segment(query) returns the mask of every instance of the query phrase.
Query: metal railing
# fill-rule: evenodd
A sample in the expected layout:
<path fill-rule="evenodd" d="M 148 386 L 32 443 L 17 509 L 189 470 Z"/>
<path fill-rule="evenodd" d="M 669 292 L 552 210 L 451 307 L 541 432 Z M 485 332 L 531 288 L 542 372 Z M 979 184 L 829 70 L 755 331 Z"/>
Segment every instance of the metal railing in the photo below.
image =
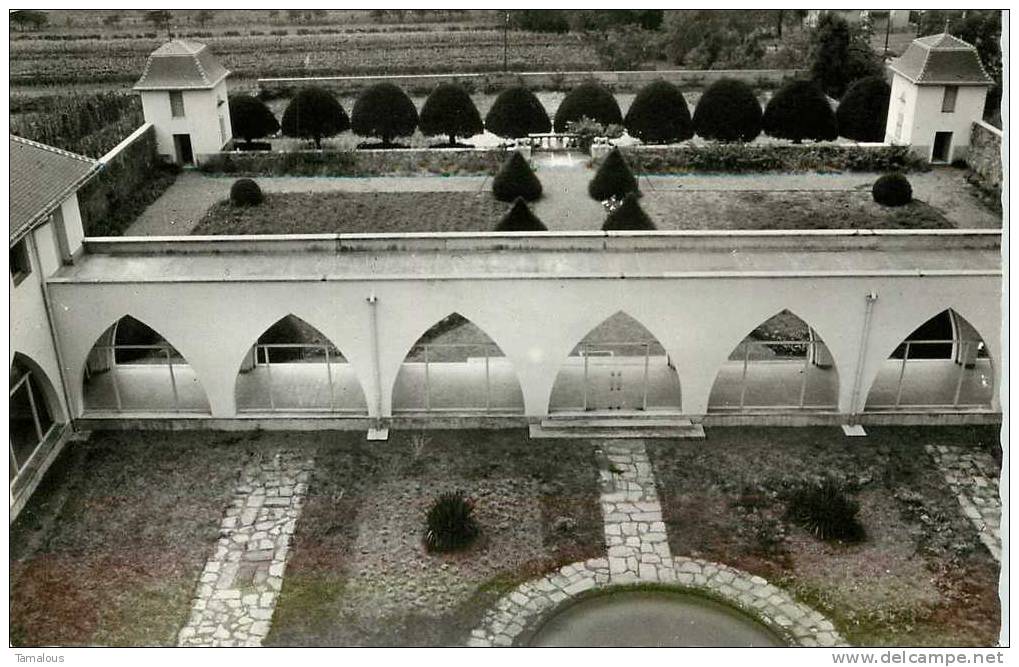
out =
<path fill-rule="evenodd" d="M 988 383 L 987 401 L 977 402 L 961 402 L 962 394 L 967 373 L 973 370 L 978 359 L 988 359 L 984 342 L 977 340 L 949 339 L 933 339 L 929 340 L 906 340 L 902 346 L 902 356 L 897 375 L 894 401 L 887 403 L 867 403 L 865 410 L 900 410 L 943 409 L 947 408 L 960 409 L 986 408 L 990 406 L 993 382 Z M 902 403 L 903 391 L 907 377 L 907 369 L 910 363 L 927 362 L 933 361 L 951 362 L 958 366 L 953 390 L 951 402 Z M 925 346 L 929 348 L 933 346 L 941 347 L 950 346 L 950 357 L 939 356 L 935 357 L 923 356 L 922 350 Z M 917 356 L 910 358 L 914 351 Z"/>
<path fill-rule="evenodd" d="M 393 413 L 414 413 L 418 412 L 435 413 L 503 413 L 514 414 L 522 411 L 522 407 L 499 407 L 494 405 L 492 387 L 492 359 L 506 358 L 496 344 L 446 343 L 428 343 L 415 345 L 405 359 L 403 366 L 410 364 L 423 364 L 423 407 L 393 407 Z M 433 396 L 433 368 L 438 364 L 469 364 L 473 358 L 483 365 L 484 383 L 484 405 L 451 405 L 437 406 Z M 401 384 L 401 379 L 406 383 L 403 367 L 397 379 L 397 390 Z M 394 403 L 396 395 L 394 388 Z"/>
<path fill-rule="evenodd" d="M 328 344 L 286 343 L 273 343 L 269 344 L 257 344 L 251 348 L 252 367 L 261 367 L 265 369 L 268 383 L 267 390 L 268 406 L 248 407 L 237 407 L 238 413 L 266 412 L 320 412 L 324 411 L 341 413 L 366 414 L 366 407 L 341 407 L 337 405 L 336 386 L 336 379 L 333 368 L 334 364 L 344 364 L 348 363 L 341 353 L 334 347 Z M 328 387 L 328 403 L 323 406 L 307 406 L 281 405 L 275 394 L 276 389 L 273 372 L 273 366 L 279 367 L 283 364 L 320 364 L 324 366 L 325 383 Z M 288 358 L 286 351 L 299 353 L 299 359 Z M 277 360 L 273 361 L 273 350 L 277 351 Z"/>
<path fill-rule="evenodd" d="M 569 358 L 582 360 L 581 405 L 558 405 L 550 409 L 557 412 L 578 410 L 585 411 L 601 409 L 631 409 L 643 411 L 660 407 L 678 408 L 678 406 L 652 406 L 649 399 L 651 379 L 650 375 L 652 358 L 662 357 L 669 368 L 673 368 L 670 357 L 657 341 L 615 341 L 581 342 L 571 351 Z M 596 391 L 594 370 L 601 367 L 608 369 L 608 396 L 601 402 L 594 399 Z M 636 389 L 628 392 L 625 388 L 622 370 L 628 367 L 639 369 L 640 379 Z M 637 399 L 634 406 L 627 405 L 626 396 L 635 394 Z"/>
<path fill-rule="evenodd" d="M 51 417 L 49 425 L 44 429 L 39 414 L 39 410 L 31 380 L 32 375 L 31 371 L 26 371 L 9 390 L 9 399 L 13 399 L 20 390 L 26 390 L 36 437 L 36 441 L 29 456 L 23 462 L 19 461 L 14 446 L 13 437 L 9 437 L 9 450 L 12 469 L 10 477 L 10 484 L 11 488 L 18 481 L 21 471 L 30 466 L 42 444 L 46 441 L 57 425 L 55 420 Z M 14 418 L 11 418 L 11 426 L 13 427 Z"/>
<path fill-rule="evenodd" d="M 737 405 L 709 405 L 709 411 L 809 410 L 830 409 L 837 408 L 837 388 L 832 400 L 827 402 L 808 402 L 808 383 L 812 366 L 824 369 L 833 365 L 826 346 L 819 340 L 772 340 L 764 341 L 745 339 L 739 344 L 742 348 L 741 371 L 739 383 L 739 399 Z M 777 364 L 802 364 L 800 371 L 800 383 L 796 401 L 791 403 L 747 403 L 748 389 L 751 385 L 750 374 L 751 365 L 762 365 Z M 767 353 L 755 358 L 751 352 L 755 350 L 765 349 Z"/>

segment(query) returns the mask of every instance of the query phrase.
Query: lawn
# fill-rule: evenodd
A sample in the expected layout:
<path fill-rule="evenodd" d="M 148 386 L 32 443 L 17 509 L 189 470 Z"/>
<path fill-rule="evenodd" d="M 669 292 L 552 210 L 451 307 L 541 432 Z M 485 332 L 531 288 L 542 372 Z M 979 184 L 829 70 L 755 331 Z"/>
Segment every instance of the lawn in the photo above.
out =
<path fill-rule="evenodd" d="M 999 629 L 998 568 L 923 447 L 928 444 L 964 444 L 991 449 L 997 447 L 999 427 L 868 427 L 868 438 L 846 439 L 838 428 L 739 428 L 709 428 L 705 442 L 653 443 L 648 448 L 655 469 L 673 554 L 720 561 L 767 578 L 830 617 L 851 642 L 858 645 L 987 646 L 996 644 Z M 785 519 L 785 493 L 803 480 L 818 479 L 831 472 L 849 479 L 867 538 L 859 544 L 823 543 Z"/>
<path fill-rule="evenodd" d="M 11 546 L 11 643 L 18 646 L 77 645 L 135 646 L 174 645 L 177 633 L 190 611 L 190 601 L 200 572 L 218 536 L 219 522 L 249 450 L 274 445 L 267 436 L 262 443 L 257 435 L 230 435 L 202 432 L 137 431 L 94 433 L 88 442 L 71 445 L 60 458 L 10 530 Z"/>
<path fill-rule="evenodd" d="M 485 193 L 455 192 L 403 192 L 397 193 L 330 192 L 326 193 L 269 193 L 261 206 L 246 208 L 233 207 L 227 200 L 214 205 L 191 232 L 197 235 L 254 234 L 362 233 L 442 232 L 492 230 L 509 206 Z"/>
<path fill-rule="evenodd" d="M 344 440 L 320 451 L 309 495 L 295 534 L 285 580 L 267 644 L 286 646 L 431 646 L 460 644 L 491 603 L 512 587 L 564 564 L 604 554 L 594 449 L 585 441 L 541 445 L 528 441 L 526 430 L 393 432 L 385 445 Z M 475 499 L 482 537 L 466 551 L 455 555 L 430 555 L 422 545 L 425 511 L 439 492 L 461 489 Z"/>

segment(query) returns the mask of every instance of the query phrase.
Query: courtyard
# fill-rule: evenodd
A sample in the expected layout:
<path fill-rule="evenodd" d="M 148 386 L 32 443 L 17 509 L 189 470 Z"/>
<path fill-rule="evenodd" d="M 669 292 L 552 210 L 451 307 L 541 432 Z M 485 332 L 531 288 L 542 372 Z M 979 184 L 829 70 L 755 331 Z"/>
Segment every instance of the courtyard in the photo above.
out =
<path fill-rule="evenodd" d="M 209 571 L 227 603 L 230 589 L 271 593 L 250 624 L 273 646 L 445 646 L 466 644 L 502 596 L 557 569 L 613 554 L 603 481 L 615 471 L 614 451 L 644 451 L 672 556 L 736 569 L 767 580 L 798 603 L 832 621 L 834 636 L 856 645 L 993 645 L 998 632 L 997 563 L 989 550 L 997 536 L 997 427 L 874 427 L 866 439 L 846 439 L 838 427 L 810 428 L 708 428 L 705 441 L 631 441 L 621 450 L 622 441 L 528 441 L 524 429 L 396 431 L 384 448 L 370 445 L 359 432 L 273 432 L 215 433 L 136 431 L 99 432 L 67 449 L 12 528 L 12 641 L 17 645 L 174 645 L 187 642 L 196 612 L 216 620 L 237 607 L 198 606 Z M 234 566 L 225 585 L 216 562 L 223 543 L 244 532 L 230 508 L 260 492 L 248 477 L 253 465 L 269 472 L 302 461 L 292 493 L 304 495 L 283 534 L 291 534 L 283 566 L 260 578 L 255 560 L 254 583 L 236 583 L 254 547 Z M 843 476 L 859 506 L 865 538 L 859 542 L 821 541 L 789 519 L 784 509 L 792 485 L 834 473 Z M 468 550 L 446 556 L 427 552 L 422 544 L 424 512 L 437 493 L 460 488 L 475 500 L 481 536 Z M 981 511 L 972 521 L 962 499 Z M 231 645 L 229 633 L 215 642 Z"/>

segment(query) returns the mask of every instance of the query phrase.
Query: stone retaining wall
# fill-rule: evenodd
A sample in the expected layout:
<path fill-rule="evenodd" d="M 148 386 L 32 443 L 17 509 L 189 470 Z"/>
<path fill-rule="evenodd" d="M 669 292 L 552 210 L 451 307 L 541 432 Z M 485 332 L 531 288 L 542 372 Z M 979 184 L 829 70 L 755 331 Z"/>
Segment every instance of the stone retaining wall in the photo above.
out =
<path fill-rule="evenodd" d="M 966 158 L 970 169 L 970 177 L 972 182 L 985 190 L 996 193 L 1000 196 L 1002 177 L 1001 146 L 1002 132 L 996 128 L 983 121 L 978 121 L 973 123 L 971 132 L 970 143 Z"/>
<path fill-rule="evenodd" d="M 507 156 L 505 149 L 394 149 L 390 150 L 247 152 L 227 152 L 200 155 L 201 170 L 207 173 L 254 176 L 376 176 L 432 174 L 443 175 L 490 175 L 497 171 Z"/>

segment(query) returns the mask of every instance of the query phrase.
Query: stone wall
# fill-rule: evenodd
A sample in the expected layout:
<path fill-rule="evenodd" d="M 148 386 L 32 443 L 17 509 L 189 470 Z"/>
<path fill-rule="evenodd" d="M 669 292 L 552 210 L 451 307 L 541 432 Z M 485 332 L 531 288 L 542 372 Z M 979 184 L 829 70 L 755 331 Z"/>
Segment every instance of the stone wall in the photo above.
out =
<path fill-rule="evenodd" d="M 200 156 L 201 170 L 208 173 L 253 176 L 365 176 L 434 174 L 441 175 L 491 175 L 497 171 L 508 153 L 503 149 L 476 150 L 472 149 L 392 149 L 392 150 L 249 152 L 226 152 Z"/>
<path fill-rule="evenodd" d="M 983 189 L 1000 195 L 1002 176 L 1001 147 L 1002 132 L 984 121 L 975 121 L 972 126 L 969 149 L 967 155 L 967 161 L 970 171 L 970 181 Z"/>

